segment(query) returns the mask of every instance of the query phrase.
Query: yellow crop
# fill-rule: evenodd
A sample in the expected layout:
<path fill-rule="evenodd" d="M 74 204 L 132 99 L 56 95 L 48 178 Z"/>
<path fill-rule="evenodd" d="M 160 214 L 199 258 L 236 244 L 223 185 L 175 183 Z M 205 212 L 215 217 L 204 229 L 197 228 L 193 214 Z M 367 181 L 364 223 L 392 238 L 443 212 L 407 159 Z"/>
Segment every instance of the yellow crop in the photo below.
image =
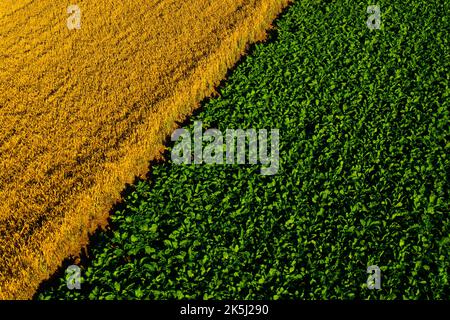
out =
<path fill-rule="evenodd" d="M 40 283 L 51 275 L 66 257 L 78 254 L 87 241 L 89 233 L 105 224 L 111 206 L 120 199 L 120 191 L 137 176 L 146 174 L 150 160 L 158 158 L 164 148 L 161 141 L 176 128 L 176 121 L 181 121 L 195 109 L 202 98 L 214 94 L 214 88 L 243 53 L 248 43 L 262 40 L 270 23 L 286 4 L 288 0 L 135 0 L 131 1 L 83 0 L 62 1 L 44 0 L 1 0 L 0 5 L 0 299 L 31 298 Z M 81 29 L 68 28 L 68 5 L 77 5 L 81 13 Z"/>

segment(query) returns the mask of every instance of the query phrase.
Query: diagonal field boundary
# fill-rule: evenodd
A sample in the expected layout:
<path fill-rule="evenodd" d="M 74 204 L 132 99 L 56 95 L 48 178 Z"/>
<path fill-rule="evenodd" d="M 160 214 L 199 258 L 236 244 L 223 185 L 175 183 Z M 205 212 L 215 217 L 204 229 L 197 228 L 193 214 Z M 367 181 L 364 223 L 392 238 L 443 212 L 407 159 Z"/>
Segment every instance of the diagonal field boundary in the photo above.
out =
<path fill-rule="evenodd" d="M 70 2 L 5 0 L 0 3 L 0 299 L 30 298 L 40 283 L 51 275 L 66 257 L 77 254 L 87 241 L 89 233 L 106 224 L 109 209 L 118 200 L 125 184 L 146 173 L 149 161 L 157 158 L 163 150 L 162 140 L 176 128 L 176 122 L 181 121 L 193 111 L 202 99 L 214 93 L 214 88 L 244 52 L 247 44 L 263 40 L 272 20 L 288 4 L 288 0 L 138 0 L 134 1 L 96 0 L 74 0 Z M 77 5 L 81 12 L 79 28 L 69 28 L 68 5 Z"/>

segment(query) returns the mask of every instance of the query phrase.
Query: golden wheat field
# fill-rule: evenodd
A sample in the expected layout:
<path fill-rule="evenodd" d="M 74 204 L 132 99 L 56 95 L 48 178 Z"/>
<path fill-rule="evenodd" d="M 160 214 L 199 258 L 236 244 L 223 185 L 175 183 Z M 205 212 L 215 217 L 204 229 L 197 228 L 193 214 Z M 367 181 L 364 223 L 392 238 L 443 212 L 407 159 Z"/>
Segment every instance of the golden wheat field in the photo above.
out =
<path fill-rule="evenodd" d="M 87 241 L 89 233 L 104 225 L 112 205 L 120 200 L 120 193 L 126 184 L 147 173 L 149 161 L 157 158 L 164 149 L 162 142 L 176 127 L 176 121 L 181 121 L 195 109 L 203 98 L 214 94 L 214 88 L 244 52 L 246 44 L 263 39 L 271 22 L 288 2 L 284 0 L 137 0 L 133 1 L 95 0 L 52 1 L 48 0 L 2 0 L 0 4 L 0 282 L 0 299 L 31 298 L 41 282 L 51 276 L 66 257 L 78 254 Z M 81 15 L 80 29 L 68 29 L 68 7 L 72 3 L 79 7 Z"/>

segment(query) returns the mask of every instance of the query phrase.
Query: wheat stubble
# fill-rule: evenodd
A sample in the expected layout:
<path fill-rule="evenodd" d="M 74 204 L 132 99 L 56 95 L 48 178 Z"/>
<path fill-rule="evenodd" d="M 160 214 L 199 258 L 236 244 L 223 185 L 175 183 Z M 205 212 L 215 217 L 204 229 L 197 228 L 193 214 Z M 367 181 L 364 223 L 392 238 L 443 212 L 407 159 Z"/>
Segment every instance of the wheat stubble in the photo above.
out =
<path fill-rule="evenodd" d="M 0 298 L 31 298 L 39 284 L 53 273 L 65 257 L 77 254 L 86 243 L 90 232 L 105 224 L 109 209 L 120 197 L 120 191 L 137 176 L 146 174 L 149 161 L 158 157 L 163 148 L 162 140 L 176 128 L 175 121 L 181 121 L 196 108 L 201 99 L 214 93 L 214 88 L 243 53 L 246 44 L 263 39 L 269 24 L 288 2 L 284 0 L 171 0 L 125 1 L 85 0 L 75 1 L 82 11 L 81 30 L 69 30 L 66 25 L 68 2 L 58 3 L 49 0 L 33 1 L 9 1 L 0 1 Z"/>

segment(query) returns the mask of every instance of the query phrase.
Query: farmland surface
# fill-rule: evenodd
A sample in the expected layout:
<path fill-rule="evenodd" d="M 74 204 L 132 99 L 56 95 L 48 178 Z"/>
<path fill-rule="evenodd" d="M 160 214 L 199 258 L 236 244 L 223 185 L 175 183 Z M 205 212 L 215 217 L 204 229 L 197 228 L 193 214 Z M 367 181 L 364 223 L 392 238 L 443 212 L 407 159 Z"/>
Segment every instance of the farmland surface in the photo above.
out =
<path fill-rule="evenodd" d="M 367 28 L 367 1 L 296 1 L 276 23 L 278 33 L 270 42 L 256 45 L 251 55 L 245 58 L 219 91 L 221 96 L 206 103 L 199 114 L 193 116 L 185 127 L 192 131 L 194 121 L 203 121 L 203 129 L 280 129 L 280 170 L 273 176 L 260 176 L 258 165 L 175 165 L 168 154 L 167 162 L 153 167 L 151 179 L 140 181 L 127 195 L 125 205 L 115 211 L 110 231 L 98 235 L 91 245 L 88 260 L 82 262 L 82 286 L 80 291 L 67 289 L 64 275 L 40 292 L 38 298 L 89 299 L 178 299 L 182 298 L 221 299 L 450 299 L 450 218 L 449 214 L 450 88 L 450 2 L 446 0 L 380 1 L 382 22 L 379 31 Z M 367 267 L 376 264 L 381 270 L 381 290 L 369 290 L 366 285 Z"/>
<path fill-rule="evenodd" d="M 263 39 L 265 31 L 287 1 L 281 0 L 145 0 L 134 1 L 80 0 L 76 3 L 81 11 L 81 28 L 71 30 L 66 26 L 68 1 L 33 0 L 19 1 L 5 0 L 0 3 L 0 298 L 30 298 L 40 282 L 53 273 L 65 257 L 78 252 L 87 239 L 88 232 L 105 223 L 109 211 L 126 183 L 147 172 L 149 160 L 156 158 L 162 149 L 161 141 L 175 126 L 175 120 L 181 120 L 194 109 L 202 98 L 213 93 L 213 89 L 244 51 L 247 43 Z"/>

